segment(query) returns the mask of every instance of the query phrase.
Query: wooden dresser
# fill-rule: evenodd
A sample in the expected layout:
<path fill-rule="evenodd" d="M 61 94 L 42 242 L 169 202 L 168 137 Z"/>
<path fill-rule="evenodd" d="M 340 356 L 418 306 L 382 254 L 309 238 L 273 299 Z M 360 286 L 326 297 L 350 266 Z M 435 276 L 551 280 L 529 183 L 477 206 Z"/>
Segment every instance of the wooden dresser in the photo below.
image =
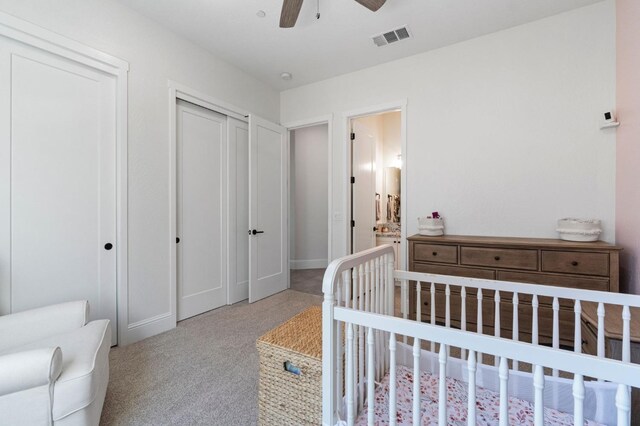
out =
<path fill-rule="evenodd" d="M 451 235 L 434 237 L 415 235 L 408 238 L 410 271 L 528 283 L 617 292 L 619 288 L 619 253 L 622 248 L 603 242 L 574 242 L 552 239 L 494 237 L 455 236 Z M 574 318 L 572 301 L 560 300 L 560 345 L 573 346 Z M 539 342 L 550 343 L 552 326 L 551 300 L 539 297 Z M 519 340 L 531 342 L 531 311 L 530 298 L 521 295 L 519 311 Z M 512 309 L 511 294 L 501 294 L 501 332 L 502 337 L 511 337 Z M 483 292 L 483 332 L 493 334 L 494 309 L 493 292 Z M 476 331 L 477 304 L 476 291 L 467 291 L 466 308 L 468 330 Z M 460 297 L 459 288 L 451 287 L 451 325 L 460 327 Z M 421 293 L 422 321 L 430 321 L 430 290 L 426 284 Z M 436 321 L 444 324 L 444 290 L 441 285 L 436 294 Z M 415 287 L 413 286 L 411 305 L 415 316 Z"/>

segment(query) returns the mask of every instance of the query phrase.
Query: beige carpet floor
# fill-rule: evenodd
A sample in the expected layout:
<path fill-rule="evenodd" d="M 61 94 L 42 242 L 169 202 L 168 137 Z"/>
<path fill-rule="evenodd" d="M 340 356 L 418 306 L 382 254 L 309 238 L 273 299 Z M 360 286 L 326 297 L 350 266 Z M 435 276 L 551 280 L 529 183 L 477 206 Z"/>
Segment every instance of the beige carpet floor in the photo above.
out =
<path fill-rule="evenodd" d="M 257 423 L 258 411 L 257 403 L 259 367 L 255 341 L 261 335 L 309 306 L 321 304 L 321 297 L 292 290 L 288 290 L 250 305 L 246 302 L 220 308 L 180 322 L 175 329 L 122 348 L 113 348 L 110 355 L 110 380 L 101 421 L 102 425 L 253 425 Z"/>
<path fill-rule="evenodd" d="M 300 269 L 298 270 L 290 270 L 290 289 L 321 296 L 323 295 L 322 288 L 322 281 L 324 277 L 325 269 Z"/>

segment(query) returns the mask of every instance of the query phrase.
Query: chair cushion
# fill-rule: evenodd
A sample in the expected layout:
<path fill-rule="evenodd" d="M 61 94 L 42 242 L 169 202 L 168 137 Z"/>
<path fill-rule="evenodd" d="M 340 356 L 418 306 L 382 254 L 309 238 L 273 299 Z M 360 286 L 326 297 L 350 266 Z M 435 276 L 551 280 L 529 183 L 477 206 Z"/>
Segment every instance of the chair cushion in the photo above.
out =
<path fill-rule="evenodd" d="M 102 386 L 106 387 L 108 380 L 108 357 L 111 339 L 109 320 L 98 320 L 89 323 L 83 327 L 69 332 L 52 336 L 18 347 L 13 347 L 8 352 L 12 353 L 36 348 L 57 346 L 61 348 L 63 364 L 61 373 L 54 385 L 53 400 L 53 420 L 55 421 L 84 408 L 93 402 Z"/>

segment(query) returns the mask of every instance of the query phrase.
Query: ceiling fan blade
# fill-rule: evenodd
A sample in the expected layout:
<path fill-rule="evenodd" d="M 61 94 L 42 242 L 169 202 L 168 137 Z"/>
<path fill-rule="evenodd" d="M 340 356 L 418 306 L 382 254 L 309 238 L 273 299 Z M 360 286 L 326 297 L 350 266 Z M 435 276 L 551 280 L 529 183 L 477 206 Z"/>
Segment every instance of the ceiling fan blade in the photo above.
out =
<path fill-rule="evenodd" d="M 280 28 L 290 28 L 294 26 L 296 22 L 301 9 L 302 4 L 303 0 L 283 0 L 283 3 L 280 20 Z"/>
<path fill-rule="evenodd" d="M 354 0 L 356 1 L 363 6 L 374 12 L 381 8 L 384 4 L 385 4 L 386 0 Z"/>

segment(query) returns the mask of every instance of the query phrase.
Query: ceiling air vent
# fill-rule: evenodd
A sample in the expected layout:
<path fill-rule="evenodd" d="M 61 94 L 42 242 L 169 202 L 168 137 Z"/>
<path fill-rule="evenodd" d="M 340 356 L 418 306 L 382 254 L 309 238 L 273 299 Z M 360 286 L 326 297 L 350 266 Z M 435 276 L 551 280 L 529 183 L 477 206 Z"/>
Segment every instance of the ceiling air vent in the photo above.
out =
<path fill-rule="evenodd" d="M 405 26 L 400 28 L 377 35 L 372 37 L 375 45 L 379 47 L 412 37 L 411 36 L 408 28 L 409 27 Z"/>

